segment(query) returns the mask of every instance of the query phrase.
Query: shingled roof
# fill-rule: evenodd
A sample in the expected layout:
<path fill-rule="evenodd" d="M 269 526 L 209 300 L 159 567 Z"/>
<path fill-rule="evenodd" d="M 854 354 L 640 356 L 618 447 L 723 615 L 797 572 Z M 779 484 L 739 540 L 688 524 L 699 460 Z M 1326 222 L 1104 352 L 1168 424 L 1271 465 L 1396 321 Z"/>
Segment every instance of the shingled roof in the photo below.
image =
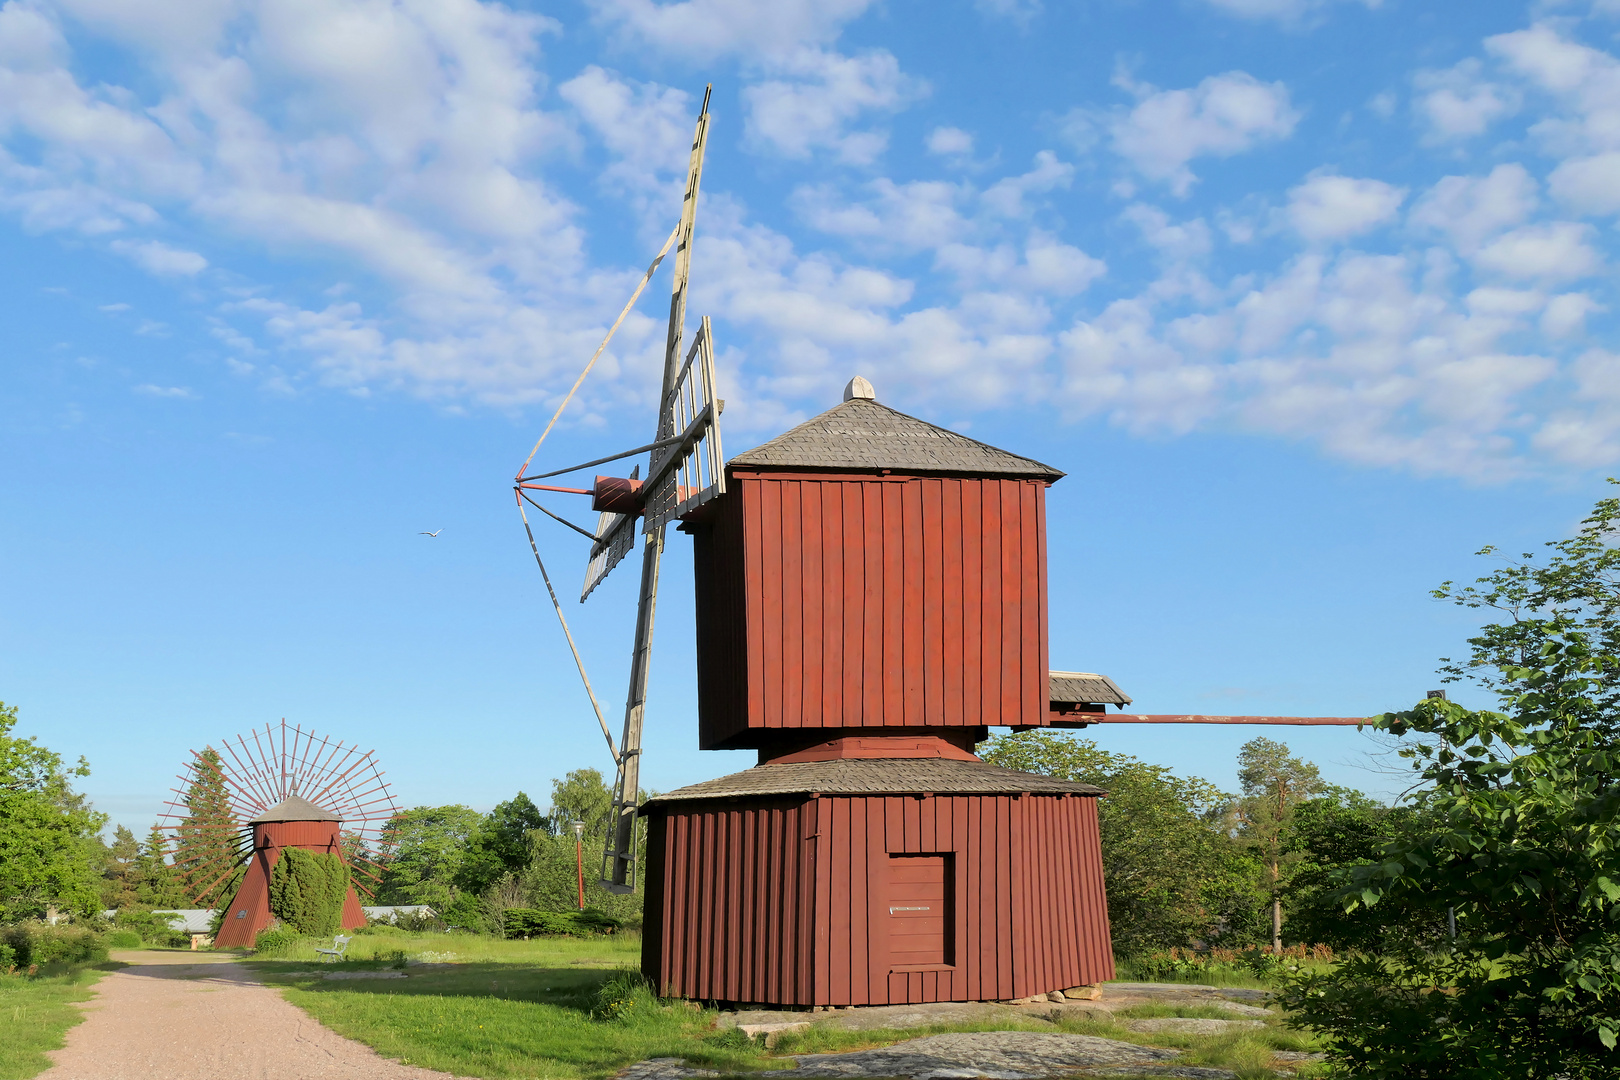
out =
<path fill-rule="evenodd" d="M 908 415 L 870 399 L 855 397 L 730 460 L 731 465 L 839 470 L 850 469 L 1001 476 L 1057 480 L 1063 472 L 1036 461 L 1004 451 Z"/>
<path fill-rule="evenodd" d="M 764 764 L 739 773 L 681 788 L 650 800 L 647 806 L 694 800 L 818 794 L 898 795 L 903 794 L 1053 794 L 1102 795 L 1103 788 L 1003 768 L 983 762 L 946 759 L 838 759 L 826 761 Z"/>
<path fill-rule="evenodd" d="M 1107 676 L 1091 673 L 1051 671 L 1049 675 L 1049 700 L 1054 704 L 1114 704 L 1121 707 L 1133 701 Z"/>
<path fill-rule="evenodd" d="M 292 795 L 258 816 L 250 820 L 249 824 L 294 821 L 341 821 L 338 816 L 319 807 L 298 795 Z"/>

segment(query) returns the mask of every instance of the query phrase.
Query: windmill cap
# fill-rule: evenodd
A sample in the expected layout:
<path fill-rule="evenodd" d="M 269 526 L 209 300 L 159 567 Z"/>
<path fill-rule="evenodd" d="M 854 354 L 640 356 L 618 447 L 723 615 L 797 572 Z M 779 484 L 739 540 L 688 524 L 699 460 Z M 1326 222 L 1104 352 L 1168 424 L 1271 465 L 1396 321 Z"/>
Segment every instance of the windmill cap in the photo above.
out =
<path fill-rule="evenodd" d="M 339 816 L 322 809 L 309 801 L 297 795 L 293 795 L 251 820 L 248 824 L 294 821 L 342 821 Z"/>
<path fill-rule="evenodd" d="M 847 402 L 853 399 L 875 400 L 875 390 L 872 384 L 862 376 L 856 375 L 846 385 L 843 392 L 843 400 Z"/>

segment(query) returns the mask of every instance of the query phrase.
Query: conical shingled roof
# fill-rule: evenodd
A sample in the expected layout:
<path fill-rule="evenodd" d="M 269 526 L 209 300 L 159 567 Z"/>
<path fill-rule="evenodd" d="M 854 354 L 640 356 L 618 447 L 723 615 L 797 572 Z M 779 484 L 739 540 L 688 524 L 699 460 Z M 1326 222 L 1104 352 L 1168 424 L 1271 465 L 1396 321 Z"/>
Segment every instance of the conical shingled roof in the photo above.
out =
<path fill-rule="evenodd" d="M 300 796 L 292 795 L 265 812 L 250 820 L 249 824 L 295 821 L 342 821 L 340 817 L 321 808 Z"/>
<path fill-rule="evenodd" d="M 896 471 L 1035 478 L 1054 481 L 1064 475 L 1061 471 L 1036 461 L 1004 451 L 908 415 L 871 400 L 855 397 L 730 460 L 730 465 L 816 469 L 892 470 Z"/>

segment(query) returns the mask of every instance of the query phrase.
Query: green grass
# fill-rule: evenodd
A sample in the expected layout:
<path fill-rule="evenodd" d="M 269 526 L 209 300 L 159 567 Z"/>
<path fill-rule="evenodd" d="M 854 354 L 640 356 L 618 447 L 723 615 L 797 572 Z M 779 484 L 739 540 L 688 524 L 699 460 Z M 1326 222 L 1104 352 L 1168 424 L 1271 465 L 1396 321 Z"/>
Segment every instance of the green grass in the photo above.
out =
<path fill-rule="evenodd" d="M 641 940 L 638 934 L 624 933 L 583 938 L 562 937 L 511 941 L 465 933 L 413 933 L 387 930 L 355 933 L 345 954 L 348 961 L 386 965 L 398 962 L 401 954 L 411 963 L 535 964 L 542 957 L 547 965 L 618 968 L 639 966 Z M 287 951 L 275 953 L 275 961 L 321 962 L 315 948 L 331 948 L 331 939 L 305 939 Z M 255 962 L 271 958 L 254 956 Z"/>
<path fill-rule="evenodd" d="M 556 938 L 506 942 L 467 935 L 381 933 L 355 936 L 345 964 L 319 965 L 311 944 L 284 958 L 247 963 L 325 1026 L 402 1062 L 461 1075 L 506 1080 L 599 1080 L 648 1057 L 680 1057 L 695 1065 L 734 1074 L 791 1067 L 791 1054 L 855 1051 L 944 1032 L 1054 1029 L 1041 1021 L 946 1025 L 904 1030 L 843 1031 L 829 1026 L 782 1034 L 771 1053 L 735 1029 L 717 1029 L 715 1014 L 687 1003 L 660 1003 L 626 971 L 638 965 L 640 940 L 632 935 L 582 939 Z M 1280 1014 L 1261 1027 L 1215 1036 L 1133 1032 L 1119 1022 L 1136 1017 L 1180 1016 L 1243 1019 L 1203 1003 L 1184 1006 L 1147 1004 L 1122 1012 L 1117 1019 L 1063 1019 L 1059 1030 L 1185 1051 L 1178 1063 L 1233 1069 L 1246 1080 L 1273 1076 L 1274 1050 L 1320 1050 L 1313 1037 L 1284 1027 Z M 325 980 L 325 974 L 399 968 L 403 955 L 410 978 Z M 421 967 L 420 959 L 448 966 Z"/>
<path fill-rule="evenodd" d="M 92 996 L 94 985 L 105 972 L 123 965 L 106 964 L 93 967 L 48 965 L 33 976 L 21 974 L 0 975 L 0 1080 L 24 1080 L 50 1067 L 46 1052 L 62 1047 L 67 1030 L 83 1020 L 84 1014 L 74 1005 Z"/>

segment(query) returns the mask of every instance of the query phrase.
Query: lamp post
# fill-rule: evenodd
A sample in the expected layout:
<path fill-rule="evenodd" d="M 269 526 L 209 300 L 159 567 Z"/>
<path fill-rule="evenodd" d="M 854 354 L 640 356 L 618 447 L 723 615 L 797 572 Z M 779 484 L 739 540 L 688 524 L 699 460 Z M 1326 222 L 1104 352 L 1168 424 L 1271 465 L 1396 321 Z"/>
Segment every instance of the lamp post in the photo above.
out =
<path fill-rule="evenodd" d="M 576 820 L 571 824 L 576 837 L 576 858 L 578 881 L 578 907 L 582 912 L 585 906 L 582 849 L 582 841 L 584 822 Z"/>

